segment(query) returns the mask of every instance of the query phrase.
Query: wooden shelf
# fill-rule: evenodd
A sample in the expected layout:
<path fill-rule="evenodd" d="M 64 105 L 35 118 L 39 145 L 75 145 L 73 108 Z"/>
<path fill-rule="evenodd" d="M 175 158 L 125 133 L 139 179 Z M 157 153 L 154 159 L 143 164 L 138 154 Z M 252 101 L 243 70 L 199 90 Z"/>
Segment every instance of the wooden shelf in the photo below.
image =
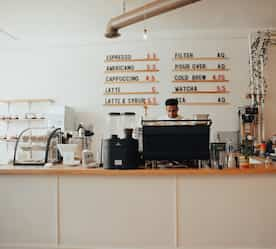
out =
<path fill-rule="evenodd" d="M 16 139 L 10 139 L 0 138 L 0 142 L 15 142 L 18 140 Z"/>
<path fill-rule="evenodd" d="M 105 106 L 156 106 L 160 104 L 158 104 L 102 104 Z"/>
<path fill-rule="evenodd" d="M 187 102 L 189 103 L 179 103 L 179 105 L 188 105 L 201 106 L 205 105 L 206 106 L 211 105 L 222 106 L 226 105 L 230 105 L 230 103 L 224 102 L 226 103 L 211 102 L 189 102 L 191 103 Z"/>
<path fill-rule="evenodd" d="M 0 122 L 10 122 L 25 121 L 43 121 L 48 120 L 46 118 L 40 119 L 42 118 L 30 119 L 24 119 L 20 118 L 22 119 L 0 119 Z"/>
<path fill-rule="evenodd" d="M 219 61 L 223 60 L 227 60 L 230 58 L 226 57 L 222 58 L 223 57 L 194 57 L 188 58 L 188 57 L 186 58 L 173 58 L 173 61 L 185 61 L 200 60 L 204 60 L 208 61 L 206 60 L 214 61 L 219 60 Z"/>
<path fill-rule="evenodd" d="M 173 72 L 223 72 L 231 70 L 229 69 L 221 69 L 212 68 L 208 69 L 183 69 L 173 70 Z"/>
<path fill-rule="evenodd" d="M 104 93 L 105 96 L 121 95 L 137 95 L 141 94 L 142 95 L 147 94 L 152 95 L 159 94 L 159 92 L 119 92 L 117 93 Z"/>
<path fill-rule="evenodd" d="M 175 91 L 171 93 L 173 94 L 228 94 L 231 92 L 227 91 L 193 91 L 187 92 L 189 91 L 175 92 Z"/>
<path fill-rule="evenodd" d="M 31 141 L 35 143 L 42 142 L 46 142 L 48 138 L 47 136 L 39 136 L 34 135 L 30 136 L 23 136 L 20 138 L 24 140 L 22 141 L 25 141 L 31 139 Z M 16 137 L 9 137 L 3 138 L 4 137 L 0 138 L 0 141 L 7 142 L 16 142 L 18 138 L 19 137 L 14 138 Z"/>
<path fill-rule="evenodd" d="M 107 71 L 103 72 L 106 74 L 110 74 L 123 73 L 138 73 L 140 72 L 145 73 L 150 73 L 157 72 L 161 71 L 158 69 L 152 70 L 142 69 L 140 70 L 117 70 Z"/>
<path fill-rule="evenodd" d="M 230 81 L 228 80 L 174 80 L 171 82 L 176 83 L 226 83 Z"/>
<path fill-rule="evenodd" d="M 144 61 L 147 62 L 145 61 L 152 62 L 156 62 L 160 60 L 159 58 L 150 58 L 152 59 L 144 58 L 140 58 L 142 59 L 137 59 L 121 60 L 106 60 L 103 62 L 107 63 L 122 62 L 141 62 L 139 61 L 144 62 Z"/>
<path fill-rule="evenodd" d="M 0 100 L 0 103 L 30 103 L 30 102 L 32 103 L 47 102 L 53 103 L 55 101 L 52 99 L 15 99 L 11 100 Z"/>
<path fill-rule="evenodd" d="M 126 81 L 124 82 L 105 82 L 105 84 L 136 84 L 151 83 L 159 83 L 159 81 Z"/>

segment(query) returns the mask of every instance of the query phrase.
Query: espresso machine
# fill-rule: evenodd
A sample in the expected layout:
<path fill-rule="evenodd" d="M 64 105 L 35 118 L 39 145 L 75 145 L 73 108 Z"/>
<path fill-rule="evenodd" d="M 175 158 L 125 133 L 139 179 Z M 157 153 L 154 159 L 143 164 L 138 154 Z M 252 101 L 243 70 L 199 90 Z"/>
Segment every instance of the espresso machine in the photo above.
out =
<path fill-rule="evenodd" d="M 108 136 L 104 139 L 103 144 L 103 167 L 106 169 L 134 169 L 138 167 L 138 141 L 132 137 L 133 130 L 135 127 L 135 113 L 127 112 L 122 114 L 113 112 L 108 114 Z"/>

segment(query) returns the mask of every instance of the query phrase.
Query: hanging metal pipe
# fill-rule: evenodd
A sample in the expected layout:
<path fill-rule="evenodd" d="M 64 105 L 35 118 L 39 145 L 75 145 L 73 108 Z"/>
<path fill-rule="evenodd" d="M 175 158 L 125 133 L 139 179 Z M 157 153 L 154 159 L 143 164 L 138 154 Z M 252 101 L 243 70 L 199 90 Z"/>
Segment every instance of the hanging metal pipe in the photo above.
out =
<path fill-rule="evenodd" d="M 201 1 L 202 0 L 155 0 L 151 2 L 140 7 L 134 9 L 116 17 L 111 18 L 111 19 L 108 23 L 105 35 L 105 37 L 110 38 L 114 38 L 120 36 L 118 31 L 122 28 L 126 27 L 132 24 L 140 22 L 150 18 L 170 11 L 196 2 Z"/>

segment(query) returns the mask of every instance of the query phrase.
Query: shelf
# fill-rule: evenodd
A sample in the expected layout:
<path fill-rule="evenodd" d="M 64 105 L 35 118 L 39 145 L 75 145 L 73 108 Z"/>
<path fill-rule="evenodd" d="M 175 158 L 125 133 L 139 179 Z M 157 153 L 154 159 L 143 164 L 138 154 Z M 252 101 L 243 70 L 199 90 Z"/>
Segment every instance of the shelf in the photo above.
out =
<path fill-rule="evenodd" d="M 124 82 L 105 82 L 105 84 L 136 84 L 151 83 L 159 83 L 159 81 L 126 81 Z"/>
<path fill-rule="evenodd" d="M 222 106 L 226 105 L 230 105 L 230 103 L 224 102 L 226 103 L 211 102 L 189 102 L 191 103 L 187 102 L 189 103 L 179 103 L 179 105 L 191 105 L 200 106 L 207 105 L 205 106 L 211 105 Z"/>
<path fill-rule="evenodd" d="M 219 61 L 223 60 L 227 60 L 230 58 L 226 57 L 222 58 L 223 57 L 194 57 L 188 58 L 188 57 L 186 58 L 173 58 L 173 61 L 186 61 L 190 60 L 188 61 L 197 60 L 208 60 L 212 61 L 219 60 Z"/>
<path fill-rule="evenodd" d="M 30 136 L 25 136 L 21 137 L 22 141 L 30 140 L 34 143 L 46 142 L 48 138 L 47 136 L 41 136 L 34 135 Z M 13 138 L 15 137 L 11 138 L 9 137 L 7 138 L 0 138 L 0 141 L 5 142 L 16 142 L 18 138 Z"/>
<path fill-rule="evenodd" d="M 104 93 L 105 96 L 121 95 L 136 95 L 140 94 L 144 95 L 142 94 L 147 94 L 152 95 L 159 94 L 159 92 L 120 92 L 116 93 Z"/>
<path fill-rule="evenodd" d="M 147 62 L 145 61 L 152 62 L 156 62 L 160 60 L 159 58 L 153 58 L 149 59 L 147 58 L 143 58 L 141 59 L 137 59 L 121 60 L 106 60 L 103 62 L 107 63 L 122 62 L 138 62 L 142 61 L 143 63 L 143 61 Z"/>
<path fill-rule="evenodd" d="M 183 69 L 173 70 L 173 72 L 223 72 L 230 71 L 230 69 L 221 69 L 212 68 L 208 69 Z"/>
<path fill-rule="evenodd" d="M 21 145 L 20 148 L 24 151 L 29 151 L 27 152 L 34 151 L 46 151 L 46 146 L 36 145 Z"/>
<path fill-rule="evenodd" d="M 103 73 L 108 74 L 124 73 L 137 73 L 142 72 L 149 73 L 158 72 L 161 70 L 157 69 L 153 70 L 142 69 L 140 70 L 118 70 L 106 71 Z"/>
<path fill-rule="evenodd" d="M 156 106 L 160 104 L 158 104 L 102 104 L 105 106 Z"/>
<path fill-rule="evenodd" d="M 15 142 L 18 140 L 16 139 L 8 139 L 2 138 L 1 137 L 0 142 Z"/>
<path fill-rule="evenodd" d="M 52 103 L 55 101 L 52 99 L 15 99 L 13 100 L 0 100 L 0 103 L 28 103 L 32 102 L 30 103 L 35 103 L 48 102 Z"/>
<path fill-rule="evenodd" d="M 226 83 L 230 81 L 228 80 L 174 80 L 171 82 L 176 83 Z"/>
<path fill-rule="evenodd" d="M 48 120 L 46 118 L 40 119 L 41 118 L 38 118 L 34 119 L 0 119 L 0 122 L 13 122 L 16 121 L 14 122 L 21 121 L 43 121 Z"/>
<path fill-rule="evenodd" d="M 178 91 L 180 92 L 172 92 L 172 94 L 228 94 L 231 92 L 227 91 L 192 91 L 188 92 L 187 90 L 187 92 L 183 91 L 182 92 Z"/>

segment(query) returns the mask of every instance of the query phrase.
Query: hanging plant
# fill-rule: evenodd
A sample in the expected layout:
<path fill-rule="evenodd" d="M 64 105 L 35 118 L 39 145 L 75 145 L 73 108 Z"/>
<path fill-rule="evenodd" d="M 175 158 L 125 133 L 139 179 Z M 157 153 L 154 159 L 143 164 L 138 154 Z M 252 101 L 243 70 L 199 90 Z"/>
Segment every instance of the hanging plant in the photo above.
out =
<path fill-rule="evenodd" d="M 250 80 L 249 87 L 250 91 L 249 96 L 251 99 L 253 105 L 259 105 L 264 103 L 264 98 L 268 87 L 264 75 L 264 67 L 267 61 L 268 57 L 268 47 L 271 42 L 271 31 L 259 31 L 251 35 L 250 50 L 249 60 L 250 72 Z"/>

